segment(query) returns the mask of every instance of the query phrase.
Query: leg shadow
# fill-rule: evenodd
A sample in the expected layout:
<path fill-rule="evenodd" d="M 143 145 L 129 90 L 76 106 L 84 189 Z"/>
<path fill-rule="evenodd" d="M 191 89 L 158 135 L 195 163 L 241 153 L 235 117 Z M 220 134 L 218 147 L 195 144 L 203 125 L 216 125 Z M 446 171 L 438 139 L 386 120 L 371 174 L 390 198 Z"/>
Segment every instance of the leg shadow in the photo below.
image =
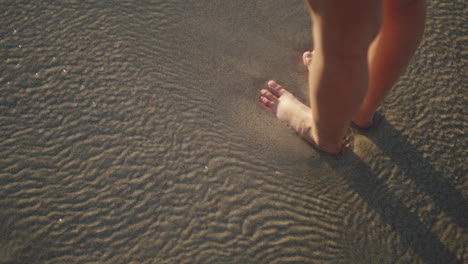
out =
<path fill-rule="evenodd" d="M 338 159 L 322 153 L 321 157 L 333 167 L 337 168 L 351 164 L 353 170 L 360 173 L 351 173 L 351 176 L 344 177 L 353 191 L 359 195 L 381 218 L 384 222 L 391 226 L 393 230 L 399 234 L 402 243 L 413 250 L 425 263 L 435 264 L 446 263 L 462 263 L 438 238 L 435 234 L 420 221 L 417 215 L 409 210 L 405 205 L 388 187 L 386 182 L 378 177 L 375 172 L 353 152 L 348 152 Z M 436 172 L 420 153 L 410 146 L 407 140 L 382 117 L 380 116 L 379 132 L 385 129 L 387 135 L 385 145 L 373 140 L 381 149 L 384 153 L 396 161 L 405 175 L 413 180 L 419 188 L 428 194 L 436 205 L 454 219 L 457 224 L 466 230 L 466 210 L 467 206 L 463 196 L 444 180 L 443 176 Z M 370 134 L 378 132 L 377 131 L 369 131 Z"/>
<path fill-rule="evenodd" d="M 461 193 L 456 190 L 444 177 L 441 173 L 436 171 L 428 161 L 424 158 L 422 154 L 415 149 L 402 134 L 393 127 L 380 113 L 377 117 L 379 127 L 377 132 L 380 131 L 385 134 L 385 143 L 381 140 L 377 140 L 372 135 L 372 131 L 369 137 L 380 149 L 386 156 L 390 157 L 396 162 L 403 173 L 417 184 L 418 188 L 426 193 L 439 208 L 452 218 L 454 222 L 466 232 L 468 227 L 468 203 Z M 465 175 L 459 175 L 461 178 Z M 383 138 L 381 135 L 379 138 Z"/>

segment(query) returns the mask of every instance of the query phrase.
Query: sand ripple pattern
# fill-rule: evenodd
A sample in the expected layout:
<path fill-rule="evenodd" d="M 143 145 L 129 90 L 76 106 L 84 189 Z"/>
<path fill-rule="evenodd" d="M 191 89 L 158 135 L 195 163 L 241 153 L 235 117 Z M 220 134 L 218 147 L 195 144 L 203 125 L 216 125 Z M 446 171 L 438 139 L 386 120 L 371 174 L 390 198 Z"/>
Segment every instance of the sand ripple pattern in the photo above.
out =
<path fill-rule="evenodd" d="M 430 16 L 424 44 L 381 111 L 380 126 L 365 136 L 356 133 L 355 151 L 337 159 L 314 151 L 256 105 L 259 86 L 274 73 L 294 87 L 303 87 L 304 78 L 294 59 L 307 47 L 308 21 L 303 2 L 267 1 L 99 1 L 5 1 L 1 2 L 0 81 L 0 263 L 345 263 L 462 263 L 468 259 L 466 225 L 466 202 L 468 186 L 466 175 L 466 98 L 461 96 L 466 65 L 466 21 L 462 17 L 464 1 L 455 1 L 452 6 L 432 0 L 429 6 Z M 277 32 L 291 32 L 290 38 L 277 40 Z"/>

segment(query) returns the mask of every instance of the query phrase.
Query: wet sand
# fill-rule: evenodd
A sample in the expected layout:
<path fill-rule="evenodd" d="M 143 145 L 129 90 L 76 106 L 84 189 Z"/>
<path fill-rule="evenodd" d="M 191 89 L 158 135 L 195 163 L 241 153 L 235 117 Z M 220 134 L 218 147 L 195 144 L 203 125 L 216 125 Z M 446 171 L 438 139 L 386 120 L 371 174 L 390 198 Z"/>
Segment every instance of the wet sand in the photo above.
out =
<path fill-rule="evenodd" d="M 258 105 L 258 92 L 270 78 L 280 81 L 303 101 L 307 101 L 306 72 L 301 63 L 302 52 L 311 48 L 310 23 L 303 1 L 157 1 L 149 3 L 84 1 L 68 3 L 56 1 L 2 1 L 0 27 L 0 73 L 0 263 L 463 263 L 468 261 L 467 213 L 468 209 L 467 136 L 467 101 L 466 4 L 462 1 L 429 1 L 426 32 L 421 47 L 379 111 L 376 127 L 366 132 L 352 130 L 353 144 L 341 157 L 335 157 L 318 152 Z"/>

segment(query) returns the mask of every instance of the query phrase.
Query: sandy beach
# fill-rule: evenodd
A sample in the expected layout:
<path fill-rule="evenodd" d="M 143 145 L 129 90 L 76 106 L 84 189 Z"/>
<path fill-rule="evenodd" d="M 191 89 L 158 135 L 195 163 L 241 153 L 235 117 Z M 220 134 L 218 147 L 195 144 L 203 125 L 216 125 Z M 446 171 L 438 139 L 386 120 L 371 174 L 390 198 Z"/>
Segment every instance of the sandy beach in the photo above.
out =
<path fill-rule="evenodd" d="M 375 126 L 366 132 L 350 129 L 351 143 L 342 156 L 333 156 L 317 151 L 258 104 L 259 92 L 270 79 L 278 80 L 303 102 L 308 102 L 307 75 L 301 59 L 304 51 L 312 49 L 309 17 L 303 1 L 260 0 L 256 1 L 154 1 L 148 2 L 40 1 L 2 1 L 0 35 L 0 182 L 0 263 L 321 263 L 468 263 L 468 202 L 467 76 L 468 68 L 466 6 L 464 1 L 429 1 L 425 35 L 420 48 L 378 112 Z"/>

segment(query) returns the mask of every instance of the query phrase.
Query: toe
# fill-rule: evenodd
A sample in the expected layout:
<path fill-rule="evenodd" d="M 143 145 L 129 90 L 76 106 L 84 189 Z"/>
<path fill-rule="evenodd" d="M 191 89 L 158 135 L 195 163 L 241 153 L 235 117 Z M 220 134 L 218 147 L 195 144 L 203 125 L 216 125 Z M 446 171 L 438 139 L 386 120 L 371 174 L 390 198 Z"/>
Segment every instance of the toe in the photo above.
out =
<path fill-rule="evenodd" d="M 264 109 L 269 111 L 273 111 L 273 109 L 272 108 L 267 106 L 262 103 L 259 105 Z"/>
<path fill-rule="evenodd" d="M 304 51 L 303 58 L 303 62 L 305 66 L 309 66 L 312 60 L 313 52 L 314 51 L 310 52 L 311 51 L 306 51 L 305 53 Z"/>
<path fill-rule="evenodd" d="M 260 96 L 260 101 L 262 104 L 262 106 L 269 110 L 273 107 L 275 103 L 267 98 L 268 97 L 262 96 Z"/>
<path fill-rule="evenodd" d="M 270 80 L 268 83 L 268 89 L 271 93 L 277 97 L 280 97 L 282 95 L 283 91 L 283 87 L 276 82 L 277 81 Z"/>
<path fill-rule="evenodd" d="M 275 101 L 279 99 L 273 94 L 269 91 L 265 89 L 262 89 L 261 91 L 261 95 L 265 97 L 271 101 Z"/>

